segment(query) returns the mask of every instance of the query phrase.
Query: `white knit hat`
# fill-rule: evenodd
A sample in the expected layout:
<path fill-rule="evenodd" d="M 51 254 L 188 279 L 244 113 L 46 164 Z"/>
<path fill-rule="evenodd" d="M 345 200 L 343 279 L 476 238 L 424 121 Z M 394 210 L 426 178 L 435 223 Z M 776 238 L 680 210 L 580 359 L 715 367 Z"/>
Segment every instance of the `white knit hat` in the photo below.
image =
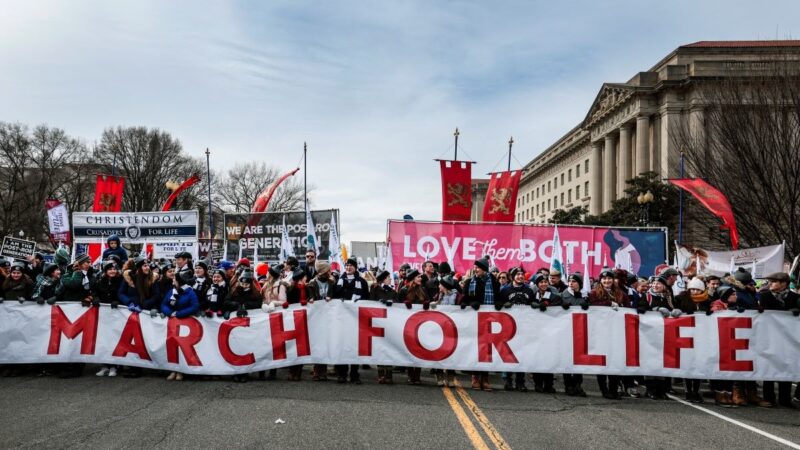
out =
<path fill-rule="evenodd" d="M 693 289 L 697 289 L 701 291 L 704 291 L 706 287 L 704 281 L 697 277 L 693 277 L 689 282 L 687 286 L 687 290 Z"/>

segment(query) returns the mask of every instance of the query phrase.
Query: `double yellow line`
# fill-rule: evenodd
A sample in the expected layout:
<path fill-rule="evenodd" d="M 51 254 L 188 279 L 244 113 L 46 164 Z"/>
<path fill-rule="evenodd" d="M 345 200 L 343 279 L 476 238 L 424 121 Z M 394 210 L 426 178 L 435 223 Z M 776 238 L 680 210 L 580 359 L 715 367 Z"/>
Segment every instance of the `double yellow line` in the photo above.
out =
<path fill-rule="evenodd" d="M 510 446 L 493 426 L 486 416 L 460 384 L 458 380 L 454 380 L 454 390 L 493 445 L 497 450 L 511 450 Z M 487 443 L 459 402 L 453 392 L 449 387 L 443 387 L 442 391 L 450 406 L 458 419 L 460 424 L 476 450 L 489 450 Z"/>

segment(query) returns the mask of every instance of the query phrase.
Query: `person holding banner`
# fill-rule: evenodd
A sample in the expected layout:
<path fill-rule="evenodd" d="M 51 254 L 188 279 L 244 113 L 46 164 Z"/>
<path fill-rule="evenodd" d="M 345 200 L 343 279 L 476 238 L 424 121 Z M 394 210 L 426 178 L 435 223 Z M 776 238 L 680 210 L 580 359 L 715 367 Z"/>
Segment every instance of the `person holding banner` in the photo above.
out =
<path fill-rule="evenodd" d="M 573 273 L 568 277 L 567 288 L 561 294 L 562 304 L 562 308 L 566 310 L 573 306 L 579 306 L 583 308 L 588 308 L 588 299 L 581 291 L 583 284 L 583 279 L 581 275 L 577 273 Z M 563 374 L 565 389 L 565 393 L 569 396 L 575 396 L 586 397 L 586 393 L 582 388 L 583 374 Z"/>
<path fill-rule="evenodd" d="M 535 276 L 532 284 L 534 292 L 534 295 L 529 304 L 532 308 L 538 309 L 542 312 L 545 312 L 548 306 L 560 306 L 562 302 L 561 297 L 557 288 L 550 285 L 550 280 L 554 279 L 558 282 L 563 283 L 560 278 L 560 272 L 554 269 L 550 273 L 547 277 L 542 272 Z M 544 393 L 553 394 L 557 392 L 553 386 L 554 380 L 554 374 L 550 373 L 533 373 L 534 391 L 538 393 Z"/>
<path fill-rule="evenodd" d="M 137 257 L 136 259 L 126 262 L 122 272 L 122 276 L 123 280 L 120 284 L 118 295 L 119 301 L 129 309 L 132 313 L 140 313 L 143 309 L 150 310 L 156 309 L 157 304 L 159 308 L 162 299 L 158 285 L 158 275 L 152 271 L 150 266 L 145 259 L 141 257 Z"/>
<path fill-rule="evenodd" d="M 236 311 L 236 317 L 248 317 L 248 310 L 260 309 L 263 302 L 263 298 L 254 283 L 253 271 L 245 270 L 239 277 L 237 284 L 230 293 L 228 299 L 225 303 L 223 317 L 224 319 L 228 320 L 232 312 Z"/>
<path fill-rule="evenodd" d="M 315 264 L 315 269 L 316 275 L 308 284 L 311 299 L 318 300 L 330 301 L 334 292 L 336 287 L 336 283 L 331 274 L 331 264 L 318 260 Z M 312 381 L 328 381 L 327 374 L 328 364 L 314 364 L 312 371 Z"/>
<path fill-rule="evenodd" d="M 185 270 L 176 274 L 173 281 L 173 287 L 165 296 L 161 306 L 161 311 L 163 315 L 169 318 L 185 318 L 196 314 L 199 309 L 199 303 L 196 295 L 190 284 L 193 282 L 194 276 L 192 271 Z M 167 380 L 183 381 L 183 374 L 174 370 L 168 375 Z"/>
<path fill-rule="evenodd" d="M 292 273 L 292 280 L 288 291 L 286 301 L 281 305 L 284 309 L 288 308 L 290 304 L 299 304 L 305 307 L 309 301 L 313 303 L 313 296 L 306 282 L 306 273 L 303 269 L 299 268 Z M 287 380 L 290 381 L 301 381 L 303 365 L 294 365 L 288 367 L 289 374 Z M 356 384 L 361 384 L 361 380 L 357 377 L 350 380 Z"/>
<path fill-rule="evenodd" d="M 519 267 L 514 267 L 509 272 L 511 282 L 502 287 L 499 292 L 498 300 L 495 304 L 495 309 L 499 311 L 502 307 L 509 308 L 515 305 L 528 306 L 533 302 L 536 295 L 526 282 L 523 269 Z M 522 392 L 527 392 L 528 390 L 525 384 L 525 373 L 521 372 L 513 373 L 507 372 L 503 374 L 505 381 L 504 390 L 509 391 L 515 390 Z"/>
<path fill-rule="evenodd" d="M 614 271 L 610 269 L 604 269 L 600 274 L 600 283 L 588 294 L 588 303 L 592 306 L 610 307 L 615 310 L 621 307 L 630 308 L 630 301 L 624 291 L 615 283 L 616 277 Z M 598 375 L 597 380 L 599 388 L 604 398 L 618 400 L 621 398 L 619 392 L 619 386 L 622 381 L 622 377 L 614 375 Z"/>
<path fill-rule="evenodd" d="M 687 285 L 687 290 L 675 297 L 676 304 L 676 308 L 673 312 L 679 315 L 682 313 L 692 314 L 696 312 L 705 312 L 711 309 L 711 300 L 706 289 L 706 286 L 703 280 L 696 276 L 691 279 Z M 684 379 L 685 393 L 685 399 L 693 403 L 704 403 L 703 398 L 699 391 L 701 382 L 700 379 L 688 379 Z"/>
<path fill-rule="evenodd" d="M 25 273 L 25 264 L 20 262 L 14 262 L 10 268 L 9 276 L 2 282 L 2 289 L 5 300 L 16 300 L 22 303 L 33 299 L 34 283 Z"/>
<path fill-rule="evenodd" d="M 102 273 L 100 277 L 96 278 L 92 286 L 92 290 L 94 305 L 105 304 L 109 304 L 111 308 L 117 308 L 120 302 L 118 295 L 122 281 L 115 262 L 111 261 L 105 261 L 102 266 Z"/>
<path fill-rule="evenodd" d="M 788 273 L 779 272 L 770 274 L 765 277 L 768 282 L 768 288 L 762 291 L 760 296 L 759 303 L 764 310 L 786 310 L 791 311 L 795 317 L 800 316 L 800 295 L 790 290 L 789 287 L 790 278 Z M 778 388 L 778 394 L 777 399 L 775 393 L 775 381 L 764 381 L 763 388 L 764 399 L 773 404 L 777 404 L 784 407 L 792 408 L 791 392 L 792 382 L 777 382 Z"/>
<path fill-rule="evenodd" d="M 72 272 L 62 277 L 63 293 L 61 300 L 80 302 L 86 307 L 91 306 L 92 299 L 91 286 L 91 273 L 92 269 L 91 264 L 91 258 L 86 254 L 79 254 L 76 258 L 72 266 Z"/>
<path fill-rule="evenodd" d="M 376 282 L 370 286 L 370 295 L 369 299 L 373 301 L 378 301 L 388 307 L 392 306 L 397 297 L 397 293 L 391 285 L 390 272 L 385 270 L 377 275 Z M 377 365 L 378 384 L 393 384 L 392 374 L 393 366 Z"/>
<path fill-rule="evenodd" d="M 207 293 L 211 285 L 211 280 L 208 274 L 208 266 L 205 262 L 199 261 L 194 268 L 194 274 L 195 278 L 192 287 L 198 298 L 199 306 L 198 314 L 201 315 L 205 313 L 209 308 L 209 301 L 207 295 Z"/>
<path fill-rule="evenodd" d="M 497 279 L 489 273 L 490 261 L 485 257 L 474 261 L 473 275 L 464 281 L 464 296 L 461 303 L 462 310 L 469 306 L 477 312 L 481 305 L 494 305 L 499 294 L 499 283 Z M 472 389 L 476 390 L 493 391 L 489 381 L 489 373 L 476 371 L 472 373 L 472 381 L 471 385 Z"/>
<path fill-rule="evenodd" d="M 37 303 L 41 305 L 46 302 L 49 304 L 55 304 L 57 291 L 59 284 L 60 284 L 61 272 L 60 268 L 55 264 L 47 264 L 44 268 L 42 273 L 37 278 L 33 296 Z"/>
<path fill-rule="evenodd" d="M 430 303 L 424 288 L 424 275 L 415 269 L 409 269 L 405 278 L 405 284 L 400 290 L 398 294 L 398 301 L 402 301 L 407 309 L 412 309 L 412 304 L 422 304 L 424 309 L 428 310 Z M 421 384 L 421 368 L 409 367 L 406 368 L 407 378 L 407 384 L 412 385 L 416 385 Z"/>
<path fill-rule="evenodd" d="M 206 317 L 210 318 L 215 315 L 218 317 L 223 317 L 224 302 L 227 298 L 228 294 L 228 285 L 225 272 L 224 270 L 215 270 L 211 277 L 211 283 L 206 292 L 205 295 L 208 306 L 205 312 Z"/>
<path fill-rule="evenodd" d="M 339 279 L 335 286 L 335 289 L 332 297 L 344 300 L 349 300 L 356 301 L 364 299 L 369 299 L 369 294 L 367 282 L 359 275 L 357 268 L 358 266 L 356 257 L 351 257 L 346 260 L 345 267 L 345 272 Z M 336 365 L 337 379 L 337 383 L 346 383 L 348 375 L 348 365 Z M 349 365 L 349 377 L 351 383 L 360 384 L 359 364 Z"/>

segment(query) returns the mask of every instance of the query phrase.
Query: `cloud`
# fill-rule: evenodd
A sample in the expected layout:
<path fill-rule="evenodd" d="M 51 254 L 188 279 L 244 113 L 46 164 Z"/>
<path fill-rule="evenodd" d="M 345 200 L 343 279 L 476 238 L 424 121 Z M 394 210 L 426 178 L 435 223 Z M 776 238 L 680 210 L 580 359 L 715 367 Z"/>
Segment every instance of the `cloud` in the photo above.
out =
<path fill-rule="evenodd" d="M 304 140 L 309 144 L 309 179 L 317 188 L 312 201 L 317 208 L 340 208 L 344 240 L 378 240 L 384 237 L 386 220 L 408 213 L 419 219 L 438 219 L 441 210 L 438 166 L 431 160 L 452 154 L 452 129 L 461 128 L 460 157 L 476 159 L 475 177 L 504 166 L 508 137 L 515 136 L 515 158 L 524 164 L 581 121 L 603 81 L 623 81 L 648 68 L 679 45 L 702 39 L 774 38 L 775 25 L 785 34 L 796 33 L 794 21 L 800 8 L 790 1 L 738 8 L 726 2 L 643 4 L 639 2 L 493 2 L 383 2 L 379 8 L 352 1 L 326 2 L 211 3 L 179 2 L 11 2 L 0 18 L 0 99 L 0 120 L 52 124 L 93 142 L 108 125 L 143 125 L 165 129 L 180 139 L 189 152 L 200 157 L 207 146 L 212 150 L 212 166 L 223 170 L 250 158 L 289 169 L 299 161 Z"/>

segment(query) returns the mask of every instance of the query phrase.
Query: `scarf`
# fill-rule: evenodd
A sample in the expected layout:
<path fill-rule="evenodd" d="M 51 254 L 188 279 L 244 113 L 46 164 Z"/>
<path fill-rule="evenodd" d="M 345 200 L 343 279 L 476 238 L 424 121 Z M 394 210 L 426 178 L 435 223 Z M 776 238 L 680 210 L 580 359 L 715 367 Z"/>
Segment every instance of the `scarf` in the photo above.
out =
<path fill-rule="evenodd" d="M 87 271 L 82 271 L 83 275 L 82 286 L 85 291 L 89 291 L 90 289 L 90 282 Z"/>
<path fill-rule="evenodd" d="M 197 277 L 193 286 L 194 290 L 199 291 L 202 287 L 205 281 L 205 277 Z"/>
<path fill-rule="evenodd" d="M 207 295 L 210 303 L 218 303 L 219 289 L 225 287 L 225 281 L 218 285 L 216 284 L 212 284 L 207 291 Z"/>
<path fill-rule="evenodd" d="M 327 297 L 328 290 L 329 286 L 329 284 L 327 281 L 323 281 L 317 278 L 316 282 L 318 287 L 319 296 L 323 299 Z"/>
<path fill-rule="evenodd" d="M 705 291 L 700 294 L 695 295 L 690 293 L 690 297 L 693 303 L 700 303 L 704 302 L 709 299 L 709 294 Z"/>
<path fill-rule="evenodd" d="M 177 304 L 178 298 L 185 290 L 190 288 L 191 287 L 187 285 L 183 285 L 179 288 L 173 288 L 169 303 L 171 308 L 175 308 Z"/>
<path fill-rule="evenodd" d="M 299 291 L 299 301 L 302 306 L 304 306 L 308 303 L 307 297 L 306 284 L 304 283 L 298 283 L 297 282 L 296 287 Z"/>
<path fill-rule="evenodd" d="M 494 296 L 493 289 L 491 281 L 491 276 L 487 273 L 484 278 L 485 282 L 484 296 L 483 303 L 489 305 L 494 305 Z M 477 284 L 477 277 L 473 277 L 470 282 L 469 288 L 468 289 L 469 295 L 474 297 L 475 295 Z"/>

